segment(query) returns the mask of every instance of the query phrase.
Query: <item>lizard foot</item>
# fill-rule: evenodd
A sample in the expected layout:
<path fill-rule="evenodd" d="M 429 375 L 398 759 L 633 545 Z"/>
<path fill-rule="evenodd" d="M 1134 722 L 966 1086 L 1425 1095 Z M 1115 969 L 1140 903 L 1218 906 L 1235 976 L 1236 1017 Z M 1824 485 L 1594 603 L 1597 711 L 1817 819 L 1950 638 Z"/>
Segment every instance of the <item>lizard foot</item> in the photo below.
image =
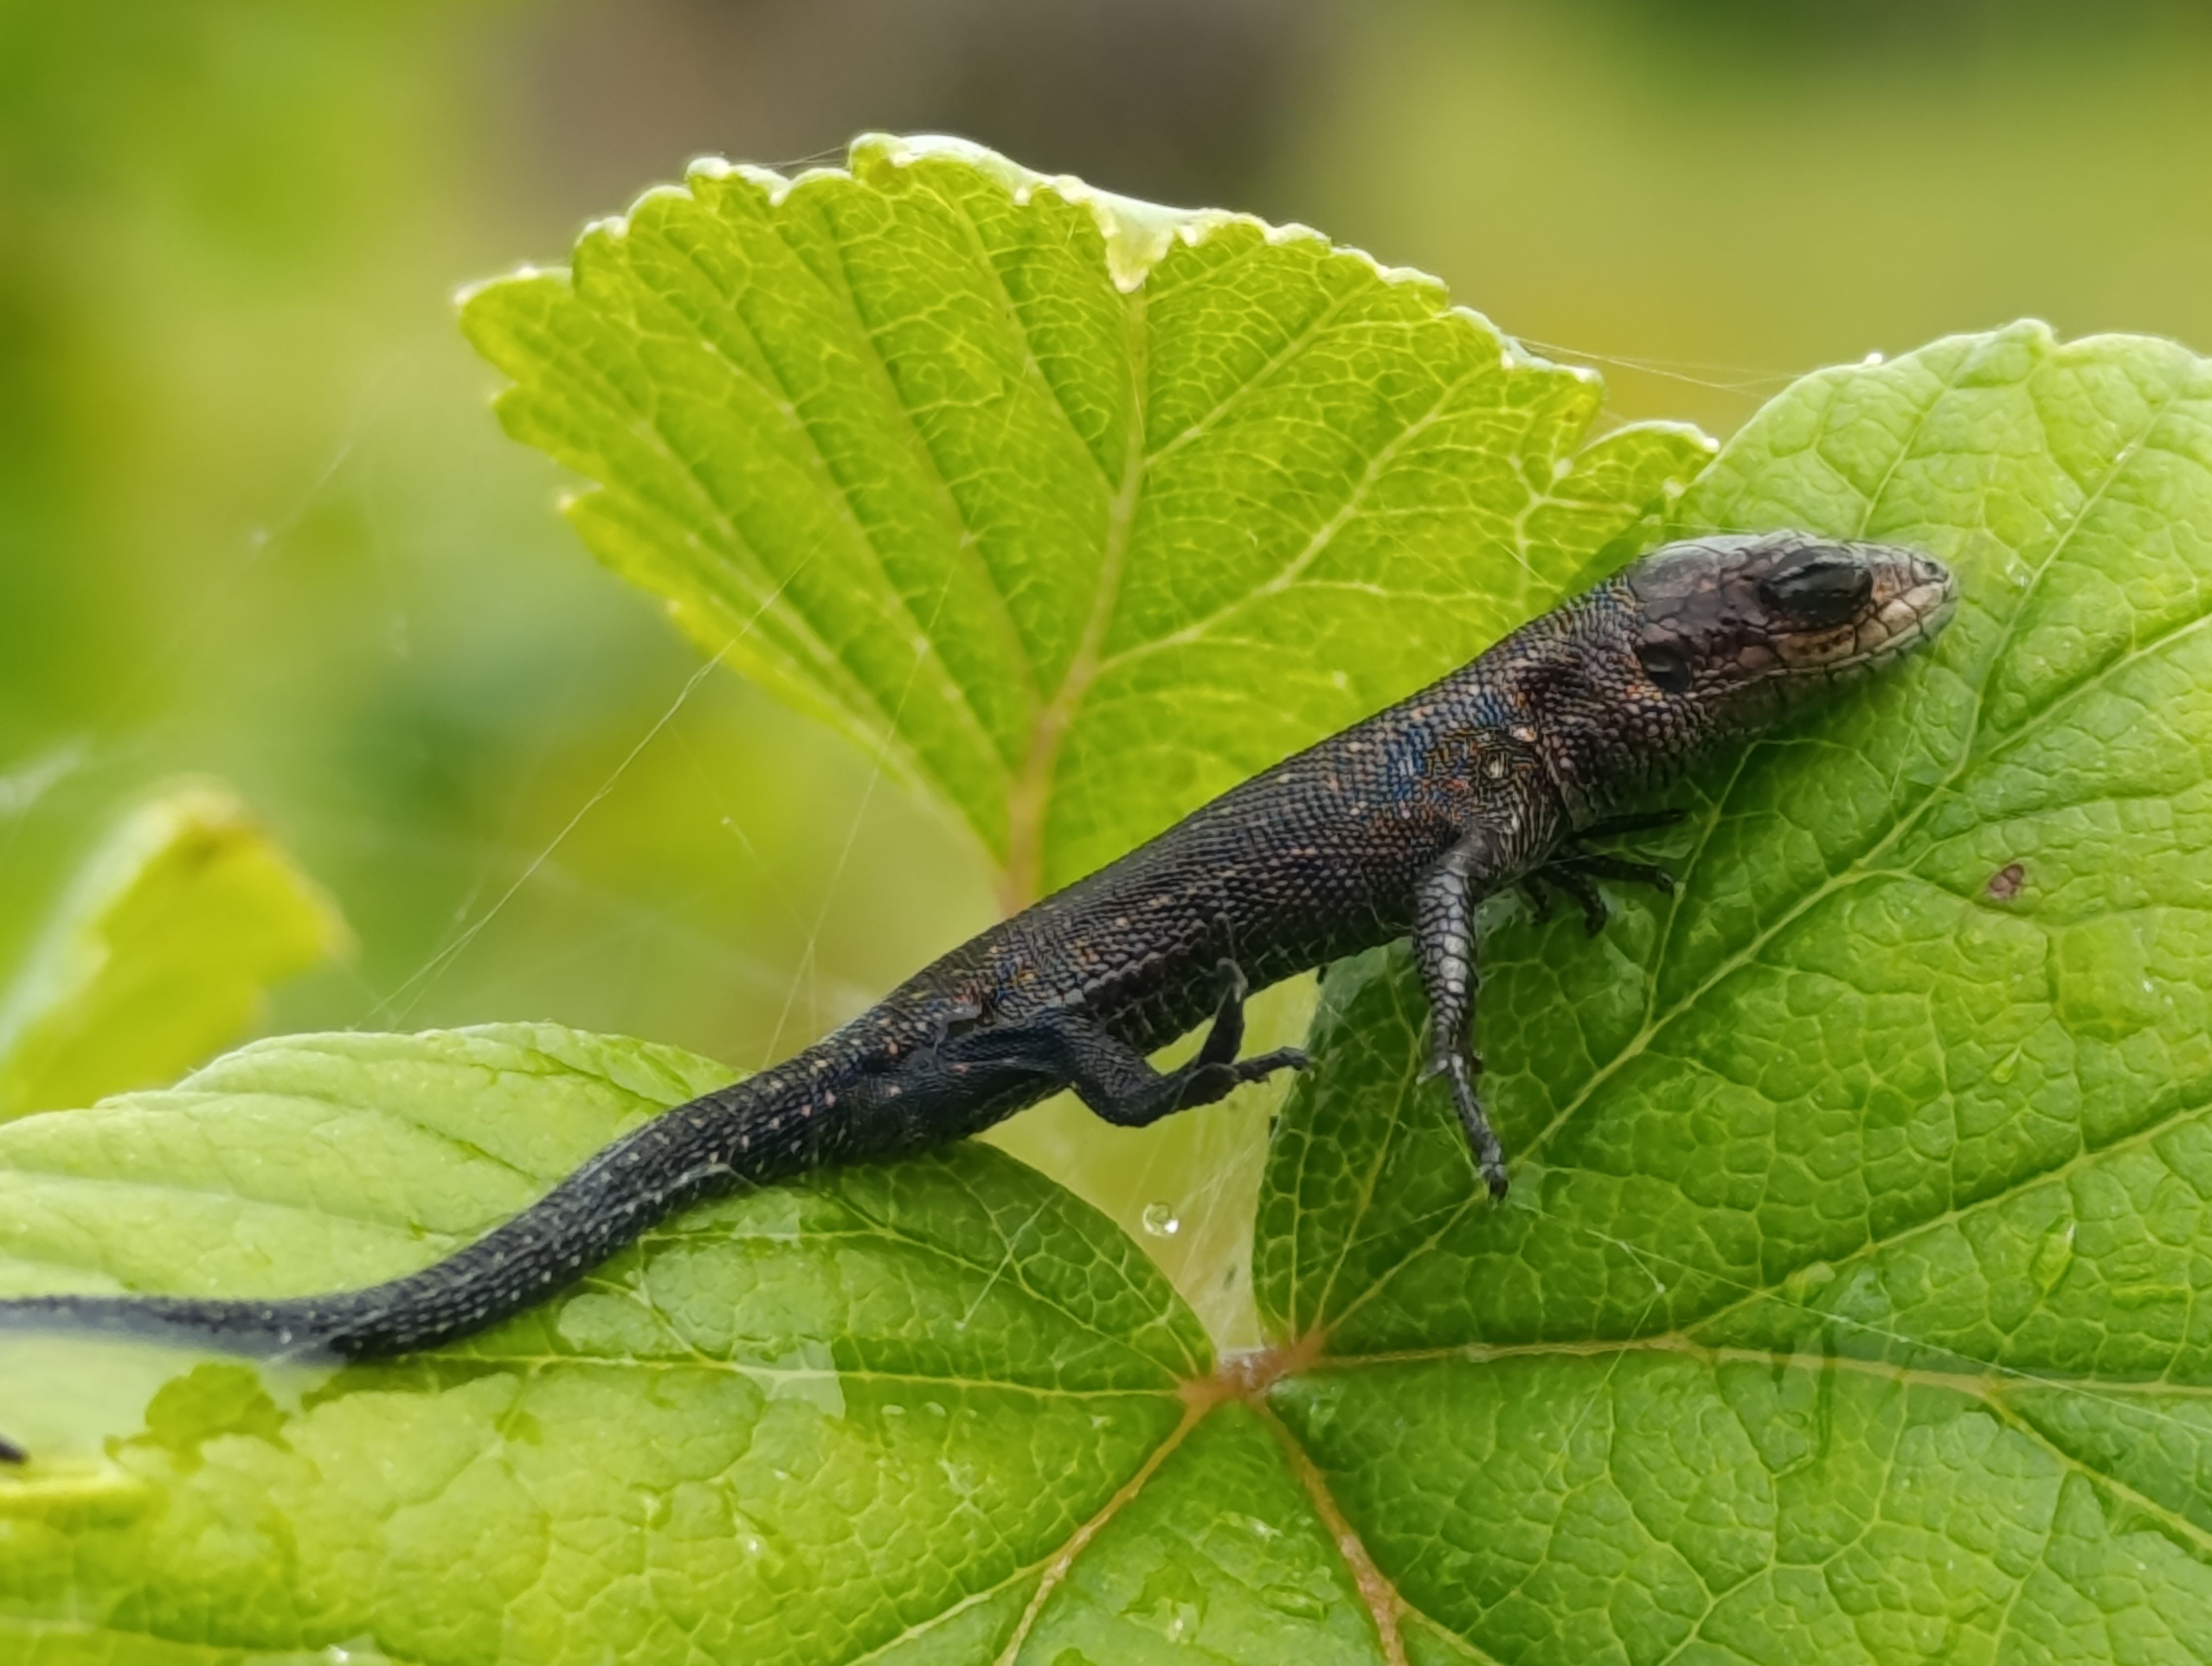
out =
<path fill-rule="evenodd" d="M 1553 859 L 1524 876 L 1520 887 L 1532 904 L 1534 918 L 1540 923 L 1549 913 L 1549 886 L 1572 897 L 1581 905 L 1587 933 L 1594 937 L 1601 931 L 1608 917 L 1608 907 L 1595 881 L 1602 879 L 1648 885 L 1663 895 L 1672 893 L 1676 884 L 1671 872 L 1657 864 L 1629 860 L 1589 849 L 1584 842 L 1591 838 L 1650 830 L 1674 824 L 1683 818 L 1681 811 L 1669 811 L 1604 819 L 1565 840 Z"/>
<path fill-rule="evenodd" d="M 1311 1065 L 1311 1056 L 1301 1048 L 1286 1047 L 1238 1061 L 1235 1066 L 1240 1082 L 1260 1081 L 1279 1069 L 1303 1071 Z"/>
<path fill-rule="evenodd" d="M 1453 1101 L 1474 1162 L 1494 1202 L 1503 1201 L 1508 1192 L 1509 1177 L 1502 1145 L 1491 1125 L 1474 1085 L 1474 1078 L 1481 1067 L 1479 1060 L 1453 1055 L 1431 1061 L 1423 1072 L 1424 1079 L 1445 1074 L 1449 1079 Z"/>

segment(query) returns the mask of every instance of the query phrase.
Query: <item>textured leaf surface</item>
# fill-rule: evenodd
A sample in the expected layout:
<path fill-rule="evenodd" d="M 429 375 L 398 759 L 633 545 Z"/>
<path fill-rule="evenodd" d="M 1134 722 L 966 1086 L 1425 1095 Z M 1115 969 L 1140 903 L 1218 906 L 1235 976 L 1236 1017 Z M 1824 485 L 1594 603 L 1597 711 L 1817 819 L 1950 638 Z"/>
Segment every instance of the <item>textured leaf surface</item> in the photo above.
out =
<path fill-rule="evenodd" d="M 1141 1658 L 1113 1640 L 1227 1633 L 1232 1658 L 1376 1659 L 1374 1637 L 1334 1550 L 1249 1413 L 1231 1406 L 1204 1420 L 1179 1390 L 1211 1365 L 1206 1340 L 1149 1261 L 1095 1213 L 997 1152 L 975 1146 L 889 1168 L 855 1170 L 696 1210 L 557 1302 L 464 1346 L 385 1367 L 258 1366 L 118 1341 L 9 1335 L 0 1351 L 0 1424 L 40 1454 L 23 1478 L 0 1484 L 0 1639 L 14 1659 L 183 1659 L 363 1646 L 405 1661 L 987 1659 L 1041 1621 L 1055 1642 L 1042 1660 Z M 508 1213 L 637 1117 L 726 1079 L 719 1067 L 671 1050 L 535 1025 L 436 1035 L 301 1037 L 247 1048 L 179 1086 L 0 1129 L 0 1278 L 9 1286 L 285 1292 L 360 1282 L 423 1263 Z M 1140 1475 L 1143 1504 L 1091 1540 L 1082 1530 Z"/>
<path fill-rule="evenodd" d="M 131 812 L 93 856 L 30 959 L 0 999 L 0 1117 L 88 1103 L 109 1092 L 167 1082 L 234 1041 L 259 1012 L 264 989 L 343 950 L 349 937 L 334 906 L 229 794 L 210 787 L 179 787 Z"/>
<path fill-rule="evenodd" d="M 568 510 L 598 557 L 660 598 L 703 648 L 848 733 L 966 822 L 997 864 L 1009 905 L 1096 868 L 1217 792 L 1451 668 L 1553 600 L 1596 556 L 1703 465 L 1709 443 L 1687 427 L 1638 425 L 1590 438 L 1603 393 L 1594 375 L 1530 359 L 1430 279 L 1242 215 L 1170 210 L 1040 177 L 972 145 L 872 137 L 855 144 L 849 168 L 798 177 L 707 165 L 580 240 L 569 271 L 526 273 L 483 286 L 465 302 L 464 328 L 513 383 L 498 402 L 506 427 L 592 482 Z M 1113 1134 L 1063 1100 L 995 1135 L 1139 1233 L 1148 1215 L 1174 1217 L 1177 1232 L 1155 1241 L 1179 1286 L 1226 1335 L 1254 1340 L 1243 1257 L 1271 1088 L 1206 1119 Z"/>
<path fill-rule="evenodd" d="M 1735 439 L 1681 508 L 1687 527 L 1796 525 L 1918 544 L 1956 564 L 1966 601 L 1936 652 L 1822 717 L 1717 763 L 1675 797 L 1695 808 L 1673 855 L 1686 885 L 1670 903 L 1624 896 L 1601 941 L 1502 909 L 1489 939 L 1481 1031 L 1517 1188 L 1502 1211 L 1482 1204 L 1448 1115 L 1412 1070 L 1420 1004 L 1401 959 L 1379 953 L 1340 970 L 1327 995 L 1321 1070 L 1292 1098 L 1262 1202 L 1257 1283 L 1272 1323 L 1325 1361 L 1273 1395 L 1380 1566 L 1423 1618 L 1408 1630 L 1453 1658 L 1459 1637 L 1499 1660 L 2172 1661 L 2212 1658 L 2212 1333 L 2201 1298 L 2212 1277 L 2212 368 L 2176 347 L 2111 337 L 2063 345 L 2029 325 L 1799 383 Z"/>
<path fill-rule="evenodd" d="M 596 483 L 568 512 L 602 561 L 661 596 L 702 644 L 926 783 L 977 833 L 1018 898 L 1089 872 L 1222 788 L 1438 675 L 1551 601 L 1593 556 L 1703 463 L 1706 442 L 1688 428 L 1638 426 L 1589 440 L 1602 395 L 1593 376 L 1528 359 L 1431 280 L 1243 216 L 1169 211 L 1039 177 L 957 142 L 868 139 L 855 144 L 849 171 L 781 176 L 708 165 L 581 240 L 570 273 L 527 273 L 478 289 L 464 309 L 471 339 L 516 382 L 499 404 L 507 427 Z"/>
<path fill-rule="evenodd" d="M 1481 1028 L 1517 1183 L 1505 1209 L 1486 1203 L 1444 1106 L 1415 1077 L 1420 1006 L 1398 955 L 1338 969 L 1263 1187 L 1254 1274 L 1277 1351 L 1217 1369 L 1201 1328 L 1131 1240 L 1033 1172 L 976 1147 L 733 1199 L 674 1222 L 566 1298 L 458 1350 L 380 1368 L 257 1367 L 83 1339 L 0 1339 L 0 1420 L 40 1461 L 0 1487 L 0 1644 L 34 1660 L 263 1661 L 337 1649 L 411 1661 L 1132 1662 L 2179 1662 L 2212 1659 L 2212 371 L 2179 348 L 2020 328 L 1806 380 L 1769 406 L 1673 512 L 1684 527 L 1796 525 L 1921 544 L 1957 566 L 1966 605 L 1935 654 L 1685 784 L 1673 900 L 1625 896 L 1603 939 L 1492 905 Z M 1195 795 L 1346 716 L 1289 670 L 1343 664 L 1352 709 L 1385 699 L 1382 646 L 1419 656 L 1503 628 L 1663 495 L 1664 433 L 1580 453 L 1575 386 L 1500 354 L 1482 325 L 1324 246 L 1218 216 L 1183 221 L 1035 181 L 978 154 L 873 146 L 846 176 L 702 175 L 585 242 L 575 281 L 521 279 L 479 294 L 471 325 L 518 380 L 507 419 L 605 483 L 576 512 L 601 555 L 670 596 L 707 641 L 900 757 L 1019 867 L 1025 838 L 1047 876 L 1108 855 Z M 421 1263 L 518 1207 L 632 1119 L 720 1078 L 714 1066 L 643 1045 L 513 1027 L 433 1037 L 313 1037 L 245 1050 L 181 1087 L 0 1128 L 0 1279 L 9 1287 L 290 1289 L 362 1281 Z M 1289 274 L 1334 289 L 1288 337 L 1219 336 L 1167 386 L 1247 367 L 1163 429 L 1169 302 Z M 1328 447 L 1382 412 L 1406 435 L 1358 453 L 1370 492 L 1296 569 L 1237 565 L 1321 489 L 1237 483 L 1347 477 Z M 1525 493 L 1504 543 L 1477 490 L 1451 543 L 1430 491 L 1510 455 Z M 1564 472 L 1641 479 L 1545 544 Z M 1434 429 L 1394 402 L 1409 386 L 1468 421 L 1449 453 L 1397 475 Z M 1349 416 L 1304 383 L 1335 353 L 1374 397 Z M 1301 594 L 1338 550 L 1420 562 Z M 1436 391 L 1461 362 L 1511 396 L 1471 415 Z M 1307 403 L 1221 453 L 1281 374 Z M 1146 672 L 1109 700 L 1125 620 Z M 1148 762 L 1170 734 L 1200 760 L 1183 780 Z M 1419 301 L 1340 341 L 1338 319 Z M 1139 585 L 1155 526 L 1168 584 Z M 1482 564 L 1482 528 L 1528 584 Z"/>

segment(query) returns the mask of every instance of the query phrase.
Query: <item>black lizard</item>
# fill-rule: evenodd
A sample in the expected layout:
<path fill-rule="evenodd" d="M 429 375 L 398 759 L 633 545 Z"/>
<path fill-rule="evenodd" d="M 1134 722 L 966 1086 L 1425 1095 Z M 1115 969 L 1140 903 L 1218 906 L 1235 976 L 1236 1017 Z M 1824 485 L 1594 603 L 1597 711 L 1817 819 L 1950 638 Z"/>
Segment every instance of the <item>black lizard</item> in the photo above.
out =
<path fill-rule="evenodd" d="M 1293 1049 L 1239 1057 L 1247 990 L 1409 933 L 1431 1009 L 1429 1071 L 1445 1076 L 1480 1171 L 1493 1195 L 1506 1191 L 1504 1158 L 1477 1097 L 1468 1030 L 1476 978 L 1473 912 L 1481 897 L 1510 885 L 1554 886 L 1580 899 L 1595 930 L 1604 916 L 1595 879 L 1668 883 L 1662 870 L 1591 851 L 1584 841 L 1666 819 L 1604 816 L 1711 742 L 1767 722 L 1794 692 L 1844 682 L 1933 635 L 1954 604 L 1951 575 L 1933 558 L 1902 549 L 1784 534 L 1705 538 L 1662 549 L 1511 634 L 1469 665 L 1393 707 L 1243 782 L 1118 860 L 951 951 L 836 1033 L 787 1061 L 659 1116 L 611 1145 L 523 1212 L 441 1263 L 363 1291 L 265 1300 L 58 1295 L 0 1302 L 0 1322 L 153 1331 L 249 1352 L 313 1351 L 367 1358 L 431 1347 L 479 1329 L 552 1293 L 686 1204 L 829 1163 L 894 1154 L 968 1135 L 1065 1088 L 1111 1123 L 1139 1127 L 1306 1060 Z M 1209 1018 L 1212 1025 L 1194 1058 L 1162 1073 L 1145 1055 Z"/>

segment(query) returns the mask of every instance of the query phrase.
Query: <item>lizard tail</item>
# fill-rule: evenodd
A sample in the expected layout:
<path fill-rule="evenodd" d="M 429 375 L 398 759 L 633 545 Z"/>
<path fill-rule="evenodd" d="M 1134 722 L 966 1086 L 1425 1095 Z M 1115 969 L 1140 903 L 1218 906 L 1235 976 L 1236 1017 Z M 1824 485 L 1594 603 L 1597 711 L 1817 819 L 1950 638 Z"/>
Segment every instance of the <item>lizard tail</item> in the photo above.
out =
<path fill-rule="evenodd" d="M 380 1358 L 438 1347 L 512 1316 L 562 1288 L 672 1213 L 692 1203 L 799 1172 L 816 1162 L 814 1120 L 802 1113 L 822 1078 L 810 1053 L 666 1112 L 607 1146 L 528 1207 L 440 1262 L 410 1274 L 356 1291 L 272 1298 L 57 1294 L 0 1300 L 0 1328 L 103 1331 L 187 1341 L 245 1354 Z"/>

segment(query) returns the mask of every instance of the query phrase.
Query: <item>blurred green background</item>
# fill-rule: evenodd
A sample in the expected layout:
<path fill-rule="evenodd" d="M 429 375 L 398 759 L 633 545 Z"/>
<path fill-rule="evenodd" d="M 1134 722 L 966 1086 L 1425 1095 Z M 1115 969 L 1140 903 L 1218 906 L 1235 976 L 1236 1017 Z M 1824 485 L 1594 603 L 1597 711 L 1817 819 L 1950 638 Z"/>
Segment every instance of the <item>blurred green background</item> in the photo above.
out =
<path fill-rule="evenodd" d="M 988 875 L 959 830 L 830 735 L 698 662 L 647 599 L 596 569 L 552 510 L 556 471 L 500 435 L 485 404 L 494 382 L 453 326 L 453 288 L 526 260 L 559 261 L 577 228 L 706 152 L 780 164 L 833 160 L 856 130 L 951 131 L 1127 193 L 1295 219 L 1448 279 L 1459 296 L 1546 351 L 1601 363 L 1619 416 L 1684 416 L 1723 434 L 1796 373 L 2033 313 L 2070 332 L 2143 330 L 2212 346 L 2212 27 L 2195 6 L 1470 0 L 0 0 L 0 965 L 12 964 L 97 829 L 149 786 L 191 772 L 229 781 L 338 900 L 360 942 L 352 959 L 281 989 L 270 1026 L 385 1028 L 538 1017 L 678 1043 L 747 1067 L 791 1049 L 989 919 Z"/>

